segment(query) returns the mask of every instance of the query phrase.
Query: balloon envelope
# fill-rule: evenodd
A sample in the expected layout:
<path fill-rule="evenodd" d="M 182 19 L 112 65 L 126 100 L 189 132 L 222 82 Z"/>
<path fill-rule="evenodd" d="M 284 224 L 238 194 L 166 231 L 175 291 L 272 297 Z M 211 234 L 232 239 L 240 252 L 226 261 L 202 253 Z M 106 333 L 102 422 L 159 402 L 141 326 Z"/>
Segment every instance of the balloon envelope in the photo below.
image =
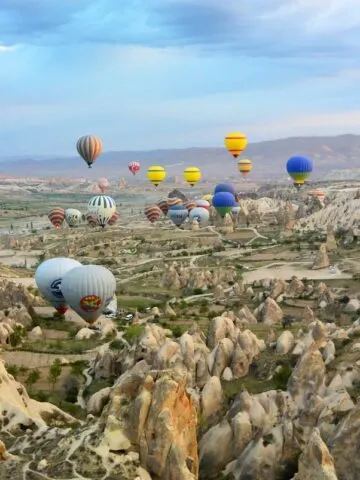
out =
<path fill-rule="evenodd" d="M 160 217 L 162 212 L 159 206 L 158 205 L 154 205 L 145 208 L 144 212 L 147 218 L 152 224 L 159 220 Z"/>
<path fill-rule="evenodd" d="M 116 206 L 115 202 L 111 197 L 104 195 L 99 195 L 91 198 L 88 204 L 88 213 L 96 220 L 97 224 L 103 227 L 108 224 L 109 221 L 116 211 Z"/>
<path fill-rule="evenodd" d="M 225 146 L 231 155 L 235 158 L 237 158 L 247 146 L 247 138 L 244 133 L 240 132 L 230 132 L 225 138 Z"/>
<path fill-rule="evenodd" d="M 221 183 L 223 184 L 217 184 L 214 191 L 214 195 L 221 192 L 226 192 L 230 193 L 234 195 L 236 194 L 236 191 L 233 185 L 229 184 Z"/>
<path fill-rule="evenodd" d="M 82 214 L 79 210 L 70 208 L 65 210 L 65 219 L 70 228 L 80 224 L 82 220 Z"/>
<path fill-rule="evenodd" d="M 231 210 L 236 204 L 235 198 L 233 194 L 229 192 L 219 192 L 214 195 L 213 200 L 213 205 L 218 213 L 222 216 L 220 217 L 225 217 L 226 213 L 229 213 Z"/>
<path fill-rule="evenodd" d="M 153 185 L 157 187 L 166 177 L 166 173 L 165 169 L 161 166 L 152 166 L 148 168 L 147 175 L 148 178 Z"/>
<path fill-rule="evenodd" d="M 61 290 L 62 278 L 73 268 L 82 266 L 81 263 L 73 259 L 62 257 L 58 257 L 47 260 L 41 263 L 35 271 L 35 281 L 41 293 L 59 313 L 65 313 L 67 309 L 67 304 Z"/>
<path fill-rule="evenodd" d="M 184 222 L 188 216 L 188 212 L 187 208 L 183 205 L 175 205 L 171 207 L 170 207 L 168 212 L 168 216 L 173 222 L 177 227 L 180 227 Z"/>
<path fill-rule="evenodd" d="M 109 270 L 104 267 L 96 265 L 87 265 L 74 268 L 67 273 L 63 278 L 62 283 L 62 292 L 69 306 L 80 315 L 79 316 L 89 323 L 95 322 L 112 300 L 116 290 L 116 281 L 114 276 Z"/>
<path fill-rule="evenodd" d="M 48 217 L 53 226 L 57 229 L 61 227 L 64 221 L 65 217 L 65 210 L 61 208 L 54 208 L 48 213 Z"/>
<path fill-rule="evenodd" d="M 205 199 L 200 199 L 195 201 L 197 207 L 201 207 L 206 209 L 209 210 L 210 210 L 211 205 L 209 201 Z"/>
<path fill-rule="evenodd" d="M 241 174 L 245 177 L 251 172 L 252 168 L 252 164 L 251 160 L 247 159 L 240 159 L 238 163 L 238 168 Z"/>
<path fill-rule="evenodd" d="M 87 135 L 79 138 L 76 145 L 79 155 L 83 158 L 90 168 L 92 168 L 92 165 L 97 158 L 101 154 L 103 145 L 101 139 L 91 135 Z"/>
<path fill-rule="evenodd" d="M 209 211 L 205 208 L 201 207 L 194 207 L 189 214 L 189 219 L 191 223 L 195 218 L 198 222 L 202 226 L 206 225 L 209 219 L 210 215 Z"/>
<path fill-rule="evenodd" d="M 128 167 L 130 171 L 133 175 L 136 175 L 137 171 L 138 173 L 140 169 L 140 163 L 138 162 L 130 162 L 128 166 Z"/>
<path fill-rule="evenodd" d="M 287 162 L 286 168 L 289 175 L 294 180 L 296 184 L 300 185 L 304 183 L 309 177 L 313 169 L 313 164 L 312 160 L 306 157 L 302 156 L 292 156 Z"/>
<path fill-rule="evenodd" d="M 199 168 L 195 167 L 188 167 L 184 170 L 183 174 L 185 181 L 189 183 L 192 187 L 193 186 L 201 179 L 201 172 Z"/>

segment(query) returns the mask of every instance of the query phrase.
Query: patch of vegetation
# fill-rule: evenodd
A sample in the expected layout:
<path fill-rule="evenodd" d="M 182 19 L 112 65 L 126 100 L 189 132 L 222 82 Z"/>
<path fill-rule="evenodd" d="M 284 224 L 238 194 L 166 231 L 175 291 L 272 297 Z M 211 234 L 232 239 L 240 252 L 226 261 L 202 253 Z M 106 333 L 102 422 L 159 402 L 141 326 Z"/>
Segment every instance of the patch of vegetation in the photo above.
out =
<path fill-rule="evenodd" d="M 121 340 L 115 339 L 109 344 L 109 348 L 112 350 L 122 350 L 124 348 L 124 344 Z"/>
<path fill-rule="evenodd" d="M 105 388 L 110 387 L 112 386 L 115 380 L 113 377 L 111 377 L 107 379 L 102 379 L 94 380 L 89 386 L 85 388 L 84 393 L 84 397 L 87 398 L 91 397 L 93 395 L 99 391 Z"/>
<path fill-rule="evenodd" d="M 63 340 L 55 339 L 57 340 L 40 340 L 32 342 L 26 342 L 21 346 L 20 350 L 41 353 L 68 354 L 81 354 L 93 349 L 98 346 L 101 345 L 102 341 L 98 335 L 86 340 L 79 340 L 75 339 Z"/>
<path fill-rule="evenodd" d="M 142 325 L 131 325 L 126 331 L 124 334 L 123 338 L 130 344 L 134 344 L 137 339 L 141 336 L 144 331 L 145 327 Z"/>

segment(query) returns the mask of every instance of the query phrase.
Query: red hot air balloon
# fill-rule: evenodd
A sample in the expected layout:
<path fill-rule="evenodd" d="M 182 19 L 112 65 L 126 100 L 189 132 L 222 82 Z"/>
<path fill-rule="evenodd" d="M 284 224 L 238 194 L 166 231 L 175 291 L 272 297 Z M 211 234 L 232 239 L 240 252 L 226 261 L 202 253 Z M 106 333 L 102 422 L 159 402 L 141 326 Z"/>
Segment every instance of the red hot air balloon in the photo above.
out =
<path fill-rule="evenodd" d="M 144 211 L 144 212 L 149 221 L 153 224 L 154 223 L 159 220 L 160 217 L 162 212 L 158 205 L 152 205 L 154 206 L 146 207 Z"/>
<path fill-rule="evenodd" d="M 109 181 L 105 178 L 100 178 L 97 183 L 97 185 L 100 191 L 104 194 L 105 192 L 109 187 Z"/>
<path fill-rule="evenodd" d="M 112 226 L 113 225 L 117 222 L 120 217 L 119 213 L 117 212 L 115 212 L 112 216 L 108 222 L 108 225 Z"/>
<path fill-rule="evenodd" d="M 128 166 L 129 169 L 132 174 L 135 175 L 139 172 L 140 168 L 140 163 L 138 162 L 130 162 Z"/>
<path fill-rule="evenodd" d="M 57 229 L 59 229 L 62 225 L 64 221 L 65 217 L 65 210 L 61 208 L 54 208 L 48 213 L 48 217 L 53 226 Z"/>
<path fill-rule="evenodd" d="M 157 205 L 161 210 L 165 217 L 167 215 L 169 208 L 169 206 L 167 200 L 161 200 Z"/>

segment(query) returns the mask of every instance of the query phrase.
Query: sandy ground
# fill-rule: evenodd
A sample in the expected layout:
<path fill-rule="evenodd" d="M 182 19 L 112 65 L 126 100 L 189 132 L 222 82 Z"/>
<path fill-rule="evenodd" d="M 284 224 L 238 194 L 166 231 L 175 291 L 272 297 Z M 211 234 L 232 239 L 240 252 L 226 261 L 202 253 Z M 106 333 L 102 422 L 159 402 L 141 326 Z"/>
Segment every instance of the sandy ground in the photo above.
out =
<path fill-rule="evenodd" d="M 21 285 L 27 287 L 31 286 L 35 288 L 36 288 L 36 283 L 34 278 L 33 277 L 15 278 L 17 277 L 11 278 L 13 277 L 8 277 L 5 279 L 13 282 L 16 284 Z"/>
<path fill-rule="evenodd" d="M 51 354 L 30 352 L 20 351 L 9 351 L 5 352 L 0 352 L 0 358 L 8 364 L 20 366 L 25 366 L 29 368 L 34 368 L 47 367 L 51 365 L 55 359 L 65 359 L 70 362 L 74 362 L 78 360 L 90 360 L 96 357 L 97 352 L 90 352 L 82 354 L 72 355 Z"/>
<path fill-rule="evenodd" d="M 351 279 L 353 275 L 343 273 L 337 269 L 335 274 L 329 272 L 328 268 L 321 270 L 313 270 L 299 266 L 294 267 L 286 265 L 280 265 L 282 266 L 275 267 L 267 266 L 261 267 L 256 270 L 249 272 L 243 274 L 244 283 L 249 284 L 255 281 L 264 279 L 265 278 L 279 278 L 285 280 L 290 280 L 294 275 L 301 279 L 304 278 L 316 280 L 337 279 Z M 304 264 L 305 266 L 309 264 Z"/>
<path fill-rule="evenodd" d="M 28 268 L 34 266 L 37 264 L 39 255 L 43 252 L 41 251 L 33 250 L 30 252 L 19 252 L 14 250 L 8 249 L 10 250 L 0 250 L 0 263 L 7 266 L 18 266 L 22 267 L 26 264 Z"/>

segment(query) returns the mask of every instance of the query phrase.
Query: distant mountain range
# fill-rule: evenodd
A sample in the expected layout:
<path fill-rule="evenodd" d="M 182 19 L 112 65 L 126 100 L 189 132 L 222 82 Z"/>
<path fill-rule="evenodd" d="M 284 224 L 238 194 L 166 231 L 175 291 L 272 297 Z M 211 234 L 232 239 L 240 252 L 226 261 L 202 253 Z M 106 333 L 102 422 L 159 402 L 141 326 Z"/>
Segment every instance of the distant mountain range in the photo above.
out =
<path fill-rule="evenodd" d="M 195 165 L 201 168 L 205 180 L 212 180 L 216 178 L 239 178 L 236 163 L 224 148 L 189 148 L 184 149 L 141 151 L 134 151 L 104 152 L 95 163 L 92 169 L 88 169 L 86 163 L 77 155 L 70 157 L 52 157 L 36 156 L 5 158 L 0 159 L 0 176 L 39 177 L 45 178 L 52 177 L 77 177 L 94 179 L 100 176 L 107 176 L 111 178 L 118 178 L 131 175 L 127 168 L 129 161 L 140 161 L 142 169 L 138 176 L 139 181 L 146 178 L 146 168 L 155 164 L 164 166 L 167 170 L 168 176 L 172 178 L 180 175 L 185 167 Z M 253 165 L 252 178 L 260 180 L 273 180 L 286 177 L 285 163 L 291 155 L 299 154 L 310 156 L 314 161 L 315 168 L 313 175 L 314 179 L 322 178 L 333 170 L 351 170 L 360 168 L 360 135 L 353 135 L 349 134 L 329 137 L 296 137 L 249 144 L 243 156 L 252 159 Z"/>

